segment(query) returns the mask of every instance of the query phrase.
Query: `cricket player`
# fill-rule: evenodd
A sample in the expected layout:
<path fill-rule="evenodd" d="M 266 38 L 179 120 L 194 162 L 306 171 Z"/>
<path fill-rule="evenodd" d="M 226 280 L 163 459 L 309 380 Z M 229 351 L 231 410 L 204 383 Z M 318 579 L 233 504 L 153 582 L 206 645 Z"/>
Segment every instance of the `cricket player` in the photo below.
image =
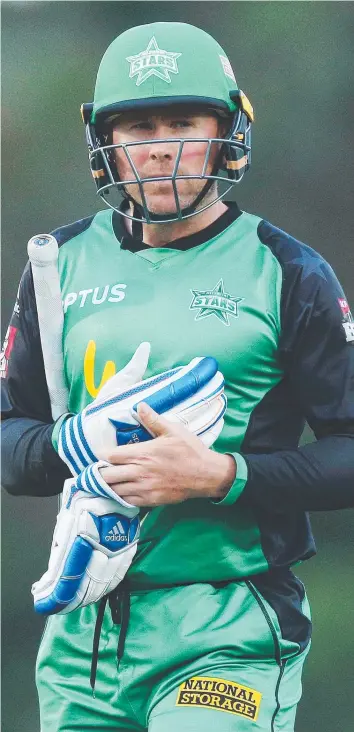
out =
<path fill-rule="evenodd" d="M 63 344 L 65 375 L 70 394 L 68 411 L 53 424 L 44 370 L 31 268 L 25 267 L 4 353 L 3 485 L 12 495 L 59 495 L 67 478 L 72 488 L 64 510 L 80 512 L 78 500 L 105 501 L 129 510 L 126 521 L 141 520 L 140 539 L 134 533 L 136 556 L 129 556 L 121 583 L 95 602 L 95 579 L 90 578 L 92 594 L 62 608 L 51 605 L 38 656 L 37 675 L 42 732 L 119 732 L 205 732 L 292 732 L 301 691 L 301 676 L 311 637 L 310 611 L 304 588 L 292 568 L 316 553 L 307 512 L 341 509 L 354 506 L 354 324 L 346 298 L 332 270 L 317 252 L 255 215 L 244 212 L 224 198 L 250 166 L 252 106 L 238 86 L 226 52 L 206 32 L 184 23 L 156 23 L 132 28 L 116 38 L 105 53 L 98 72 L 93 104 L 83 105 L 91 171 L 99 194 L 109 207 L 53 232 L 59 244 L 59 271 L 64 310 Z M 137 407 L 136 422 L 152 440 L 108 443 L 102 393 L 114 384 L 132 358 L 146 360 L 135 382 L 168 374 L 198 358 L 214 358 L 224 379 L 227 404 L 222 432 L 209 446 L 181 422 L 173 422 L 144 402 Z M 316 442 L 298 447 L 305 420 L 314 431 Z M 73 537 L 57 535 L 56 542 L 67 541 L 72 557 Z M 141 358 L 142 343 L 150 343 L 150 353 Z M 42 592 L 40 602 L 52 603 L 53 597 Z M 115 420 L 117 435 L 125 420 Z M 56 590 L 63 578 L 52 577 Z M 120 529 L 111 530 L 112 542 Z"/>

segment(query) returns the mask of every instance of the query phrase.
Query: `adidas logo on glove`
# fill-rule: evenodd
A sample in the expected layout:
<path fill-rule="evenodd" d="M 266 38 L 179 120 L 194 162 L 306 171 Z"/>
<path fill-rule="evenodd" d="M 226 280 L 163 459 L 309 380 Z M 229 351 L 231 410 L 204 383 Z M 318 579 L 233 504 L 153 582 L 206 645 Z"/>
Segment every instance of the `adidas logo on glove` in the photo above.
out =
<path fill-rule="evenodd" d="M 119 520 L 117 523 L 105 537 L 106 542 L 107 541 L 126 542 L 128 541 L 128 537 L 124 532 L 124 528 L 121 522 Z"/>
<path fill-rule="evenodd" d="M 119 512 L 105 515 L 100 517 L 98 529 L 100 536 L 100 541 L 102 545 L 107 547 L 110 551 L 115 552 L 119 551 L 128 546 L 135 536 L 139 525 L 139 520 L 137 517 L 132 519 Z"/>

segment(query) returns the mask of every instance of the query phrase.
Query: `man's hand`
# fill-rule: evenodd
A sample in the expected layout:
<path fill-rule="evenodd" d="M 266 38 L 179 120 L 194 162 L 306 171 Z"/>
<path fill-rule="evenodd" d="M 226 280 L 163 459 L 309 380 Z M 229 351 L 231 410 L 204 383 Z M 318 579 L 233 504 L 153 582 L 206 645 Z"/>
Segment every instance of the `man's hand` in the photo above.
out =
<path fill-rule="evenodd" d="M 178 503 L 189 499 L 198 498 L 223 499 L 236 478 L 236 462 L 232 456 L 220 454 L 209 449 L 194 435 L 181 425 L 170 423 L 145 403 L 140 403 L 138 409 L 138 418 L 142 425 L 156 438 L 148 442 L 114 448 L 104 458 L 112 465 L 100 469 L 102 477 L 122 499 L 136 506 L 155 506 Z"/>

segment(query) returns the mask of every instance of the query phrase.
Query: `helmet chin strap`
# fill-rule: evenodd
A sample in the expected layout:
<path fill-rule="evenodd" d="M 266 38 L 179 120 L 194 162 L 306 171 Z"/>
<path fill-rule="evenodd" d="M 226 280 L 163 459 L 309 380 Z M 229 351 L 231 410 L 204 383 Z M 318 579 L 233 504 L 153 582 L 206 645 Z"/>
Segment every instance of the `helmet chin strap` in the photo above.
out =
<path fill-rule="evenodd" d="M 132 234 L 133 238 L 142 241 L 143 237 L 143 220 L 145 223 L 145 212 L 143 206 L 135 201 L 135 199 L 129 194 L 124 191 L 125 197 L 133 204 Z M 203 187 L 192 203 L 188 206 L 180 210 L 182 215 L 183 216 L 187 216 L 195 212 L 196 208 L 205 197 L 215 181 L 211 179 L 208 179 Z M 161 223 L 165 220 L 171 221 L 171 214 L 164 214 L 158 215 L 149 211 L 149 215 L 152 224 L 155 221 Z M 223 154 L 221 150 L 209 175 L 216 175 L 219 169 Z M 176 214 L 175 220 L 178 221 L 183 220 Z"/>

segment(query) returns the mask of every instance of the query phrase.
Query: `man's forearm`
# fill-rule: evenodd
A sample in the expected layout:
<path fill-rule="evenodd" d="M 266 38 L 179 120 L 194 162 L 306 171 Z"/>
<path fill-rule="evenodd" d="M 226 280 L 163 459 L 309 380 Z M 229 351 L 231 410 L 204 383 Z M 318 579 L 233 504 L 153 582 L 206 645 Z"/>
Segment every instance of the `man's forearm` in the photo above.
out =
<path fill-rule="evenodd" d="M 68 469 L 53 448 L 51 438 L 53 424 L 48 424 L 32 419 L 23 417 L 4 420 L 1 425 L 2 461 L 2 485 L 8 493 L 15 495 L 49 496 L 59 494 L 62 489 L 64 480 L 71 475 Z"/>
<path fill-rule="evenodd" d="M 288 450 L 267 454 L 243 454 L 248 466 L 248 479 L 242 494 L 242 500 L 255 507 L 278 512 L 288 509 L 296 509 L 308 511 L 340 509 L 354 507 L 354 435 L 332 435 L 294 450 Z"/>

